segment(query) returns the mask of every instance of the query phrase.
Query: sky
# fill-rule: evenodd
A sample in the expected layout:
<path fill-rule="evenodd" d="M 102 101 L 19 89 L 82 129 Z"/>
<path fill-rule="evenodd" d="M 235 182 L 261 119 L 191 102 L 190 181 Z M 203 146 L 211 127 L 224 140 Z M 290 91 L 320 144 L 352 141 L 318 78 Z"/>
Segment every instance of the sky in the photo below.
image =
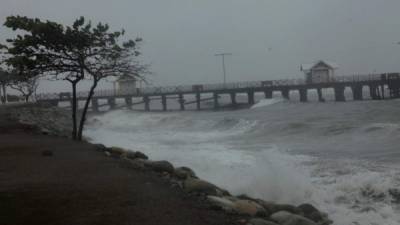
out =
<path fill-rule="evenodd" d="M 142 63 L 150 64 L 153 74 L 150 79 L 155 86 L 187 84 L 222 83 L 222 59 L 213 55 L 228 52 L 233 56 L 226 56 L 227 82 L 248 81 L 295 78 L 302 78 L 303 74 L 300 70 L 300 65 L 322 59 L 336 62 L 340 66 L 336 74 L 345 75 L 379 72 L 400 72 L 400 45 L 396 44 L 400 39 L 400 0 L 394 0 L 196 0 L 67 0 L 0 0 L 0 23 L 4 22 L 8 15 L 21 15 L 54 21 L 69 25 L 81 15 L 95 22 L 106 22 L 115 30 L 125 28 L 127 37 L 132 38 L 140 37 L 144 39 L 141 49 L 143 54 Z M 68 86 L 63 83 L 43 82 L 40 87 L 40 92 L 47 91 L 53 92 L 69 90 Z M 0 27 L 0 43 L 13 36 L 12 32 L 4 27 Z M 111 84 L 103 84 L 102 88 L 107 88 Z"/>

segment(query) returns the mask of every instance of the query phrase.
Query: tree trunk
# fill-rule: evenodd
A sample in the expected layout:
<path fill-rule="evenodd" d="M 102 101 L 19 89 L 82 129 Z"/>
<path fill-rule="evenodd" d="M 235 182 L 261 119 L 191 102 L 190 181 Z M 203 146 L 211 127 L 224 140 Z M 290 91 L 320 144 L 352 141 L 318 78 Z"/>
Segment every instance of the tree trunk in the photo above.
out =
<path fill-rule="evenodd" d="M 30 95 L 26 95 L 24 96 L 25 98 L 25 102 L 28 102 L 29 100 Z"/>
<path fill-rule="evenodd" d="M 1 88 L 0 89 L 0 101 L 3 105 L 4 104 L 3 100 L 3 96 Z"/>
<path fill-rule="evenodd" d="M 2 86 L 3 95 L 3 99 L 2 100 L 4 105 L 7 101 L 7 97 L 6 86 L 4 83 Z"/>
<path fill-rule="evenodd" d="M 73 140 L 77 140 L 77 103 L 76 88 L 77 82 L 72 82 L 72 119 L 73 125 L 72 136 Z"/>
<path fill-rule="evenodd" d="M 77 139 L 81 141 L 82 139 L 82 135 L 87 113 L 88 107 L 94 93 L 95 88 L 97 87 L 98 81 L 96 78 L 94 78 L 93 83 L 91 87 L 83 109 L 80 121 L 78 133 L 78 137 Z"/>

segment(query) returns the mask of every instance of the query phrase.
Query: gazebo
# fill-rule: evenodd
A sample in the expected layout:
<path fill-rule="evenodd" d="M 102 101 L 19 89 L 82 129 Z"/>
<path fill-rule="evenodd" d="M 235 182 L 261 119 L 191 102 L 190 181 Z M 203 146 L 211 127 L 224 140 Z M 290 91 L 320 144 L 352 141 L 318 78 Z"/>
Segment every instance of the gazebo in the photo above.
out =
<path fill-rule="evenodd" d="M 334 79 L 335 71 L 338 67 L 336 63 L 320 60 L 316 62 L 311 64 L 305 64 L 301 65 L 301 71 L 303 71 L 305 75 L 306 84 L 307 83 L 325 83 L 330 82 Z"/>

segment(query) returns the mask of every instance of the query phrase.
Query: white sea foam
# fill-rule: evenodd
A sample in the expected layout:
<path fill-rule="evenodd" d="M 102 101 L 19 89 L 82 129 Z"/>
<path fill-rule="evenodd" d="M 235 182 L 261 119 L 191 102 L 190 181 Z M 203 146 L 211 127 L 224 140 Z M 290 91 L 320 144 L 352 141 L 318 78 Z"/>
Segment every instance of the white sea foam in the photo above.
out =
<path fill-rule="evenodd" d="M 326 117 L 330 111 L 339 110 L 328 104 L 315 110 L 320 110 L 320 119 L 301 127 L 295 126 L 293 132 L 276 133 L 273 126 L 292 127 L 294 114 L 300 122 L 309 121 L 301 112 L 307 110 L 302 105 L 291 117 L 291 122 L 280 115 L 279 111 L 274 112 L 267 107 L 265 111 L 260 106 L 258 110 L 231 112 L 140 113 L 125 111 L 115 111 L 96 117 L 98 122 L 90 124 L 85 133 L 95 142 L 100 142 L 108 146 L 118 146 L 130 149 L 143 151 L 154 160 L 169 160 L 177 166 L 188 166 L 194 169 L 199 176 L 227 189 L 235 194 L 245 193 L 252 196 L 283 203 L 298 204 L 308 202 L 327 212 L 337 225 L 379 225 L 383 224 L 391 225 L 400 224 L 399 201 L 390 191 L 400 186 L 399 170 L 379 163 L 351 158 L 336 153 L 326 157 L 295 154 L 295 145 L 300 139 L 296 140 L 289 150 L 282 147 L 280 143 L 269 143 L 264 140 L 280 140 L 283 133 L 286 142 L 300 135 L 305 139 L 302 144 L 307 146 L 311 149 L 326 146 L 323 142 L 328 140 L 330 145 L 338 140 L 352 146 L 358 131 L 360 138 L 368 134 L 371 139 L 376 129 L 389 129 L 391 136 L 398 128 L 390 122 L 373 122 L 368 125 L 356 125 L 353 118 L 339 117 L 347 120 L 356 129 L 344 129 L 341 133 L 328 136 L 324 133 L 316 139 L 320 129 L 325 132 L 326 127 L 337 126 L 337 113 L 332 121 Z M 351 138 L 343 138 L 347 133 Z M 280 138 L 274 139 L 274 134 Z M 307 133 L 310 128 L 313 132 Z"/>
<path fill-rule="evenodd" d="M 283 100 L 285 99 L 277 98 L 273 98 L 269 99 L 262 99 L 250 108 L 253 109 L 263 107 L 269 106 L 277 103 L 285 101 Z"/>

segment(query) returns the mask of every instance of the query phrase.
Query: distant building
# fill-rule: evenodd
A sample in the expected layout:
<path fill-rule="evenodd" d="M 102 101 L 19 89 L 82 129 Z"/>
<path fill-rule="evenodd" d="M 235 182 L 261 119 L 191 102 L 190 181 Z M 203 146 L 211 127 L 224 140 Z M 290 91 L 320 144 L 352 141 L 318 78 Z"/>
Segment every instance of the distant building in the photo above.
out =
<path fill-rule="evenodd" d="M 115 87 L 116 94 L 122 95 L 125 94 L 131 94 L 136 92 L 137 90 L 137 78 L 133 75 L 124 75 L 120 77 L 115 81 Z"/>
<path fill-rule="evenodd" d="M 336 63 L 321 60 L 312 64 L 305 64 L 301 65 L 301 69 L 305 74 L 305 79 L 307 83 L 323 83 L 330 82 L 334 79 L 335 71 L 338 67 Z"/>

